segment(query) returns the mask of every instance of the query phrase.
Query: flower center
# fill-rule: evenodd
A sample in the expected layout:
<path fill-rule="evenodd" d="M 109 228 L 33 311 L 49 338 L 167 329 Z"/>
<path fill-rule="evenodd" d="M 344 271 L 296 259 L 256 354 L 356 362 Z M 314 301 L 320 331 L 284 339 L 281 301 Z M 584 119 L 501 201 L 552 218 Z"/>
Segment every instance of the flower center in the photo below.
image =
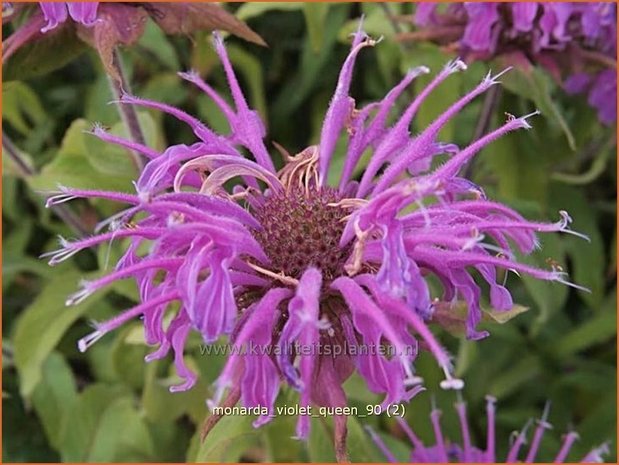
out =
<path fill-rule="evenodd" d="M 308 267 L 314 266 L 321 270 L 325 281 L 331 280 L 344 272 L 344 264 L 351 251 L 350 245 L 340 249 L 339 243 L 345 224 L 343 220 L 347 212 L 338 206 L 328 205 L 338 202 L 342 198 L 336 190 L 328 187 L 324 188 L 295 186 L 267 198 L 254 214 L 263 227 L 262 231 L 257 231 L 253 234 L 271 261 L 270 270 L 297 279 Z"/>

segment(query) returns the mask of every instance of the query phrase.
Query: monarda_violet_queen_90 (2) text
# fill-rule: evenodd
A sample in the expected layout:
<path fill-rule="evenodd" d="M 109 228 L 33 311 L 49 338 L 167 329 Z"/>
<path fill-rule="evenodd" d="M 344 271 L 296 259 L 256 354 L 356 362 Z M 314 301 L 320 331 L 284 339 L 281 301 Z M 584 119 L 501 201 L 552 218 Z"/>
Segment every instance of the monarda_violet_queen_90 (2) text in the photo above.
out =
<path fill-rule="evenodd" d="M 266 129 L 258 114 L 247 105 L 220 36 L 215 32 L 214 45 L 225 71 L 234 104 L 230 104 L 194 72 L 179 74 L 211 97 L 229 122 L 230 134 L 218 134 L 194 117 L 166 104 L 125 95 L 116 103 L 144 107 L 168 113 L 190 126 L 199 141 L 191 145 L 174 145 L 161 152 L 112 135 L 96 124 L 92 133 L 104 141 L 141 152 L 149 160 L 135 183 L 135 194 L 63 187 L 48 199 L 48 207 L 75 199 L 105 199 L 123 204 L 127 207 L 99 225 L 110 231 L 74 241 L 61 239 L 61 249 L 46 254 L 53 265 L 95 245 L 126 240 L 126 250 L 111 273 L 87 282 L 66 303 L 72 305 L 119 279 L 135 279 L 140 303 L 108 321 L 96 323 L 94 332 L 78 342 L 82 352 L 107 333 L 138 317 L 143 320 L 147 344 L 159 346 L 145 360 L 163 359 L 172 349 L 177 373 L 184 380 L 171 391 L 189 390 L 198 378 L 183 361 L 184 347 L 190 330 L 197 331 L 208 345 L 225 335 L 234 346 L 303 347 L 302 351 L 231 352 L 215 384 L 215 393 L 208 405 L 266 406 L 269 413 L 254 420 L 256 428 L 270 421 L 282 381 L 300 392 L 299 406 L 346 407 L 347 401 L 342 384 L 356 370 L 373 393 L 385 393 L 383 405 L 407 401 L 423 388 L 413 366 L 420 345 L 431 353 L 446 375 L 440 387 L 460 389 L 464 382 L 453 377 L 450 357 L 428 328 L 436 304 L 463 300 L 467 305 L 466 334 L 469 339 L 481 339 L 488 334 L 479 330 L 481 289 L 473 278 L 477 275 L 489 285 L 491 306 L 499 311 L 513 308 L 511 294 L 498 280 L 497 270 L 511 270 L 545 280 L 569 284 L 561 268 L 540 269 L 517 262 L 512 247 L 527 255 L 539 247 L 535 232 L 574 232 L 569 229 L 570 217 L 563 211 L 556 223 L 530 222 L 505 205 L 487 199 L 480 188 L 457 174 L 486 145 L 511 131 L 530 128 L 528 117 L 508 116 L 506 123 L 463 148 L 436 140 L 440 130 L 472 100 L 500 82 L 490 73 L 472 90 L 450 106 L 419 134 L 411 135 L 409 127 L 421 104 L 452 74 L 467 69 L 461 60 L 450 61 L 390 125 L 387 120 L 396 100 L 417 76 L 431 72 L 424 66 L 412 69 L 383 99 L 358 109 L 349 93 L 355 61 L 361 50 L 377 43 L 360 30 L 355 34 L 323 123 L 319 142 L 292 156 L 281 148 L 284 164 L 278 171 L 264 143 Z M 336 143 L 341 136 L 348 142 L 339 182 L 327 184 Z M 338 459 L 345 459 L 346 416 L 334 417 L 335 448 Z M 346 346 L 377 346 L 389 344 L 395 356 L 337 349 Z M 300 415 L 296 428 L 297 438 L 308 438 L 311 418 Z M 442 296 L 431 297 L 426 275 L 434 275 L 442 285 Z M 361 176 L 354 177 L 363 153 L 371 149 L 372 155 Z M 432 159 L 447 154 L 447 161 L 431 170 Z M 223 186 L 233 178 L 242 180 L 228 191 Z"/>

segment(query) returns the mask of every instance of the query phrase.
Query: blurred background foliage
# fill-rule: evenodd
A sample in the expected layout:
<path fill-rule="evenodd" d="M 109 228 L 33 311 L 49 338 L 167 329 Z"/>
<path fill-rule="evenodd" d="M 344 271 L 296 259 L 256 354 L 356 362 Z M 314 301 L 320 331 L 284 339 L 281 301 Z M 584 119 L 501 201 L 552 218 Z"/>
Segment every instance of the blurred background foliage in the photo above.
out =
<path fill-rule="evenodd" d="M 78 306 L 67 308 L 63 303 L 82 277 L 100 274 L 110 258 L 120 254 L 120 243 L 83 253 L 52 269 L 38 256 L 57 247 L 57 235 L 72 237 L 87 232 L 119 207 L 99 201 L 71 203 L 83 232 L 75 231 L 45 207 L 42 192 L 62 185 L 131 191 L 136 172 L 127 154 L 84 133 L 97 121 L 119 133 L 123 131 L 98 54 L 85 48 L 71 62 L 47 74 L 35 76 L 25 67 L 11 70 L 3 85 L 3 131 L 13 140 L 26 165 L 19 166 L 3 155 L 3 461 L 333 461 L 329 421 L 316 421 L 308 444 L 292 440 L 295 418 L 281 416 L 259 431 L 251 428 L 251 418 L 225 417 L 202 445 L 198 438 L 212 384 L 220 369 L 222 358 L 201 356 L 196 334 L 185 358 L 202 376 L 192 391 L 172 395 L 166 388 L 175 382 L 169 360 L 144 364 L 145 347 L 139 321 L 106 337 L 82 355 L 75 342 L 90 331 L 89 321 L 108 318 L 135 300 L 136 291 L 131 281 L 96 294 Z M 563 432 L 574 427 L 581 435 L 573 457 L 602 442 L 611 440 L 611 461 L 615 461 L 616 413 L 616 137 L 614 129 L 602 127 L 582 97 L 568 97 L 540 68 L 529 73 L 515 70 L 504 76 L 500 98 L 487 127 L 498 127 L 507 112 L 519 115 L 541 108 L 543 115 L 532 119 L 533 129 L 511 134 L 492 144 L 478 156 L 468 175 L 493 198 L 511 205 L 528 217 L 556 222 L 559 210 L 567 210 L 574 219 L 573 228 L 590 236 L 590 243 L 571 236 L 545 235 L 540 250 L 530 261 L 545 267 L 550 259 L 568 269 L 574 281 L 591 289 L 591 293 L 510 275 L 508 283 L 516 302 L 531 309 L 505 325 L 486 323 L 492 336 L 474 344 L 457 335 L 439 335 L 455 356 L 457 374 L 467 381 L 463 395 L 468 404 L 471 427 L 478 444 L 485 444 L 485 394 L 497 396 L 499 452 L 507 447 L 509 433 L 540 414 L 547 400 L 552 402 L 550 418 L 555 427 L 542 445 L 542 459 L 551 460 Z M 358 106 L 382 97 L 411 67 L 424 64 L 436 73 L 451 56 L 430 43 L 401 44 L 393 40 L 394 32 L 412 29 L 410 24 L 394 21 L 394 16 L 412 14 L 413 4 L 246 3 L 225 5 L 266 40 L 268 49 L 230 37 L 227 47 L 250 101 L 267 121 L 270 137 L 294 153 L 317 141 L 322 119 L 359 18 L 364 13 L 366 32 L 386 39 L 360 54 L 352 91 Z M 225 132 L 226 123 L 211 101 L 176 75 L 177 70 L 195 69 L 226 96 L 225 79 L 206 32 L 187 37 L 168 37 L 150 23 L 137 46 L 121 50 L 134 94 L 176 105 Z M 432 397 L 444 411 L 443 424 L 448 436 L 460 440 L 453 393 L 439 390 L 440 375 L 429 356 L 421 355 L 416 367 L 429 389 L 410 402 L 406 416 L 422 439 L 433 440 L 429 415 Z M 384 460 L 361 426 L 372 425 L 404 462 L 408 445 L 392 419 L 384 415 L 349 419 L 349 449 L 352 461 Z M 422 128 L 466 90 L 472 89 L 488 70 L 500 71 L 502 64 L 473 63 L 466 72 L 453 75 L 423 104 L 412 130 Z M 191 143 L 194 139 L 188 128 L 158 112 L 138 111 L 148 144 L 160 149 L 174 143 Z M 479 129 L 483 98 L 472 103 L 444 129 L 440 139 L 465 145 Z M 350 403 L 365 413 L 365 405 L 381 402 L 354 376 L 346 384 Z M 295 404 L 296 395 L 287 389 L 280 396 L 280 404 Z M 432 75 L 419 79 L 405 98 L 410 98 Z"/>

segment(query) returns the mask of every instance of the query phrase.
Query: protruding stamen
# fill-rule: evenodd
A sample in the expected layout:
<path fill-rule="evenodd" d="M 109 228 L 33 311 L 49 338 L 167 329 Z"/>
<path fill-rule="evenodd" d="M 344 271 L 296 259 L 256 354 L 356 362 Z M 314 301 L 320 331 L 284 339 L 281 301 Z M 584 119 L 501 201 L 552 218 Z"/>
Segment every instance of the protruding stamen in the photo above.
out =
<path fill-rule="evenodd" d="M 107 333 L 103 331 L 97 330 L 92 333 L 82 338 L 78 342 L 78 350 L 83 353 L 96 342 Z"/>
<path fill-rule="evenodd" d="M 499 78 L 511 70 L 514 67 L 508 67 L 504 69 L 504 70 L 493 76 L 492 77 L 491 71 L 489 71 L 484 79 L 483 83 L 489 86 L 495 85 L 500 83 Z"/>
<path fill-rule="evenodd" d="M 464 71 L 468 68 L 466 64 L 461 59 L 457 58 L 456 59 L 447 63 L 444 68 L 444 72 L 448 74 L 452 74 L 460 71 Z"/>
<path fill-rule="evenodd" d="M 65 306 L 71 306 L 76 305 L 80 303 L 90 296 L 94 291 L 90 286 L 91 282 L 83 279 L 80 283 L 80 287 L 82 287 L 82 289 L 70 295 L 65 302 Z"/>
<path fill-rule="evenodd" d="M 455 390 L 459 390 L 463 389 L 464 385 L 464 381 L 460 379 L 453 377 L 448 366 L 443 365 L 442 368 L 446 379 L 440 382 L 440 388 L 447 390 L 451 389 Z"/>

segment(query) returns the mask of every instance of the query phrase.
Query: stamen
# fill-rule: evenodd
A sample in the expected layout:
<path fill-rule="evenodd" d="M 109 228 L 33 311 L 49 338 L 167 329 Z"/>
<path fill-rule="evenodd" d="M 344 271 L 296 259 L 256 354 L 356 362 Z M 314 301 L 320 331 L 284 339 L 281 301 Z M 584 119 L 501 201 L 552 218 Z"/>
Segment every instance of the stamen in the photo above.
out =
<path fill-rule="evenodd" d="M 83 280 L 79 282 L 82 289 L 70 295 L 65 302 L 65 306 L 71 306 L 76 305 L 80 303 L 93 294 L 94 290 L 91 287 L 91 281 Z"/>
<path fill-rule="evenodd" d="M 447 63 L 444 68 L 444 73 L 451 74 L 461 71 L 465 71 L 468 67 L 467 66 L 463 61 L 458 58 L 456 58 L 456 59 Z"/>
<path fill-rule="evenodd" d="M 44 258 L 51 257 L 48 263 L 51 267 L 58 264 L 73 256 L 81 250 L 81 248 L 74 248 L 72 243 L 67 240 L 61 236 L 58 236 L 59 241 L 62 248 L 60 249 L 44 253 L 39 256 L 39 258 Z"/>
<path fill-rule="evenodd" d="M 97 330 L 92 333 L 82 338 L 78 341 L 78 347 L 79 351 L 83 353 L 96 342 L 107 333 L 103 331 Z"/>
<path fill-rule="evenodd" d="M 514 68 L 511 66 L 509 66 L 494 76 L 491 75 L 491 71 L 490 70 L 484 79 L 483 83 L 486 85 L 490 86 L 494 85 L 499 84 L 498 78 L 499 78 Z"/>
<path fill-rule="evenodd" d="M 284 275 L 283 271 L 279 274 L 261 267 L 250 262 L 246 262 L 250 267 L 259 272 L 274 279 L 281 281 L 285 284 L 293 286 L 297 286 L 299 282 L 297 279 Z"/>
<path fill-rule="evenodd" d="M 591 239 L 586 235 L 572 230 L 568 228 L 569 225 L 572 221 L 572 219 L 567 212 L 562 209 L 559 213 L 562 218 L 557 224 L 560 229 L 560 231 L 569 234 L 579 237 L 587 241 L 587 242 L 591 242 Z"/>
<path fill-rule="evenodd" d="M 463 389 L 464 385 L 464 381 L 460 379 L 455 378 L 451 375 L 449 367 L 443 364 L 442 368 L 446 379 L 440 382 L 440 388 L 447 390 L 451 389 L 455 390 L 459 390 Z"/>

